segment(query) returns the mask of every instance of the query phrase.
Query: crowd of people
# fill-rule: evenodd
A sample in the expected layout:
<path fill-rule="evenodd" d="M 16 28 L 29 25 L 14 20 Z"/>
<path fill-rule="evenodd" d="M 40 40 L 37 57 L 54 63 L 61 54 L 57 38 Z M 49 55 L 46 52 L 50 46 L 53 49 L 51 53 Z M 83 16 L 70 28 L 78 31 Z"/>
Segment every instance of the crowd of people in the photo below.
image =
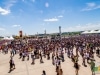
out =
<path fill-rule="evenodd" d="M 17 54 L 19 54 L 19 59 L 23 60 L 24 62 L 26 57 L 28 61 L 29 60 L 31 59 L 33 61 L 29 64 L 34 65 L 36 64 L 35 60 L 39 59 L 40 61 L 40 63 L 45 63 L 43 59 L 44 58 L 48 60 L 52 60 L 52 66 L 53 64 L 56 68 L 56 71 L 57 75 L 63 75 L 63 70 L 61 66 L 62 63 L 60 62 L 64 62 L 66 60 L 64 56 L 65 53 L 67 57 L 72 60 L 73 64 L 72 66 L 74 66 L 76 75 L 78 75 L 78 72 L 80 68 L 80 66 L 78 62 L 79 61 L 79 57 L 83 58 L 82 59 L 82 65 L 85 67 L 87 67 L 87 64 L 85 63 L 91 64 L 91 68 L 92 74 L 94 74 L 93 71 L 93 67 L 96 65 L 91 63 L 96 60 L 95 59 L 94 55 L 96 52 L 97 57 L 100 57 L 100 35 L 99 34 L 95 35 L 82 35 L 70 37 L 66 37 L 57 39 L 50 39 L 44 38 L 46 39 L 41 38 L 39 39 L 27 38 L 21 39 L 23 38 L 19 39 L 16 39 L 12 41 L 8 44 L 7 45 L 3 45 L 0 49 L 3 52 L 1 53 L 7 54 L 9 50 L 11 54 L 10 66 L 10 70 L 12 70 L 12 68 L 15 68 L 15 64 L 13 60 L 13 57 Z M 46 73 L 47 72 L 43 71 L 43 75 L 46 75 Z"/>

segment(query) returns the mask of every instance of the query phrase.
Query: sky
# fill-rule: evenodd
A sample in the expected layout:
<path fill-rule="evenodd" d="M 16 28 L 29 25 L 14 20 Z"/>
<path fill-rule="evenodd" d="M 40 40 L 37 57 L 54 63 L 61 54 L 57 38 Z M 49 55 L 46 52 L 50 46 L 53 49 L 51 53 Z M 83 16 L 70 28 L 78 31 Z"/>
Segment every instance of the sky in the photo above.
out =
<path fill-rule="evenodd" d="M 18 35 L 20 30 L 24 31 L 23 32 L 23 34 L 29 35 L 33 35 L 38 33 L 43 34 L 46 29 L 47 34 L 48 33 L 52 33 L 59 32 L 59 26 L 61 26 L 61 31 L 63 32 L 67 32 L 80 31 L 91 30 L 100 29 L 100 0 L 0 0 L 0 36 L 17 35 Z"/>

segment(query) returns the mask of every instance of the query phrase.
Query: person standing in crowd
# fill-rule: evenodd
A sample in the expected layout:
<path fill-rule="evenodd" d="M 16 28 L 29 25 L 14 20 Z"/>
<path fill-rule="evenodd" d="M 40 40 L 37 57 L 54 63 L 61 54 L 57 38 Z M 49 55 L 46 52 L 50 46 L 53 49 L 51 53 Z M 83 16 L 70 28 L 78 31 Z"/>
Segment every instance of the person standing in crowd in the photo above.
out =
<path fill-rule="evenodd" d="M 10 68 L 9 72 L 11 72 L 14 68 L 15 70 L 15 64 L 12 56 L 9 62 L 10 66 Z"/>
<path fill-rule="evenodd" d="M 46 75 L 46 73 L 44 69 L 42 72 L 42 75 Z"/>
<path fill-rule="evenodd" d="M 50 60 L 50 54 L 48 50 L 47 53 L 47 60 Z"/>
<path fill-rule="evenodd" d="M 32 63 L 32 65 L 35 64 L 35 60 L 34 51 L 32 51 L 31 55 L 32 61 L 31 65 Z"/>
<path fill-rule="evenodd" d="M 5 45 L 4 50 L 5 54 L 8 54 L 8 49 Z"/>
<path fill-rule="evenodd" d="M 54 58 L 55 60 L 55 53 L 53 51 L 52 56 L 52 64 L 55 65 Z"/>
<path fill-rule="evenodd" d="M 31 53 L 32 63 L 31 62 L 32 65 L 36 63 L 35 62 L 34 53 Z"/>
<path fill-rule="evenodd" d="M 100 59 L 100 48 L 98 48 L 97 47 L 96 54 Z"/>
<path fill-rule="evenodd" d="M 83 61 L 82 65 L 86 67 L 87 67 L 86 62 L 87 55 L 86 57 L 86 52 L 84 51 L 83 55 L 82 59 L 83 57 Z"/>
<path fill-rule="evenodd" d="M 40 54 L 40 63 L 44 63 L 43 60 L 42 56 L 42 52 L 40 50 L 39 56 Z"/>
<path fill-rule="evenodd" d="M 22 61 L 25 61 L 25 56 L 26 58 L 25 52 L 24 50 L 22 53 Z"/>
<path fill-rule="evenodd" d="M 88 50 L 86 55 L 87 57 L 87 62 L 89 65 L 90 61 L 89 63 L 90 57 Z"/>
<path fill-rule="evenodd" d="M 59 71 L 59 75 L 63 75 L 63 70 L 61 68 Z"/>
<path fill-rule="evenodd" d="M 64 53 L 62 49 L 61 54 L 61 58 L 63 63 L 65 61 L 64 58 Z"/>
<path fill-rule="evenodd" d="M 29 59 L 29 52 L 27 50 L 26 54 L 27 58 L 27 62 Z"/>
<path fill-rule="evenodd" d="M 19 55 L 20 56 L 19 59 L 23 58 L 22 57 L 22 50 L 20 50 Z"/>
<path fill-rule="evenodd" d="M 90 63 L 92 75 L 95 75 L 95 64 L 93 60 L 91 60 L 91 63 Z"/>
<path fill-rule="evenodd" d="M 11 56 L 14 56 L 15 54 L 13 47 L 11 50 Z"/>
<path fill-rule="evenodd" d="M 74 66 L 76 70 L 75 71 L 76 75 L 80 75 L 78 73 L 80 67 L 77 61 L 76 63 L 75 61 Z"/>

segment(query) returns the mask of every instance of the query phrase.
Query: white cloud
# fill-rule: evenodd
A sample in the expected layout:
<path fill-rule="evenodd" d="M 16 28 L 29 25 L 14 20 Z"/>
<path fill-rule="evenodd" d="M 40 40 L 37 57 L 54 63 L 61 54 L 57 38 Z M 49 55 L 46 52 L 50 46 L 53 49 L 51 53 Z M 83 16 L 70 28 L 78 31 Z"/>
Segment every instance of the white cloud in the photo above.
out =
<path fill-rule="evenodd" d="M 53 22 L 60 21 L 58 20 L 64 16 L 60 15 L 56 17 L 56 15 L 54 18 L 44 19 L 45 22 Z"/>
<path fill-rule="evenodd" d="M 60 15 L 57 17 L 61 18 L 64 16 Z"/>
<path fill-rule="evenodd" d="M 10 13 L 10 10 L 4 9 L 0 7 L 0 14 L 2 15 L 6 15 Z"/>
<path fill-rule="evenodd" d="M 14 25 L 11 27 L 21 27 L 21 25 Z"/>
<path fill-rule="evenodd" d="M 47 7 L 49 7 L 49 3 L 47 1 L 45 4 L 45 7 L 49 8 Z"/>
<path fill-rule="evenodd" d="M 0 14 L 3 15 L 8 15 L 10 12 L 11 14 L 11 12 L 10 8 L 18 1 L 16 0 L 10 0 L 4 3 L 5 5 L 5 7 L 4 8 L 0 7 Z"/>
<path fill-rule="evenodd" d="M 54 22 L 60 20 L 56 18 L 52 18 L 50 19 L 44 19 L 45 22 Z"/>
<path fill-rule="evenodd" d="M 66 32 L 79 31 L 91 30 L 95 30 L 99 28 L 100 30 L 100 23 L 95 24 L 89 23 L 85 25 L 79 25 L 71 27 L 67 27 L 66 29 L 64 28 L 63 27 L 62 31 Z"/>
<path fill-rule="evenodd" d="M 100 5 L 96 5 L 98 4 L 91 2 L 93 3 L 86 3 L 87 6 L 83 9 L 80 11 L 88 11 L 98 9 L 100 9 Z"/>

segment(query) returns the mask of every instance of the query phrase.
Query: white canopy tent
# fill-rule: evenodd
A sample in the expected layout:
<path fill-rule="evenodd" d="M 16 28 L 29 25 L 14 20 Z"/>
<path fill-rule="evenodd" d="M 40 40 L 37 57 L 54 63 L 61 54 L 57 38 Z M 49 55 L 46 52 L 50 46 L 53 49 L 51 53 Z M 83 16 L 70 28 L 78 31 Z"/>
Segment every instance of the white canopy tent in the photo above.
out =
<path fill-rule="evenodd" d="M 88 33 L 92 34 L 93 33 L 97 33 L 97 31 L 93 30 L 92 30 Z"/>
<path fill-rule="evenodd" d="M 13 40 L 14 40 L 14 38 L 12 36 L 8 39 Z"/>
<path fill-rule="evenodd" d="M 100 30 L 98 30 L 97 33 L 100 33 Z"/>
<path fill-rule="evenodd" d="M 90 31 L 85 31 L 80 34 L 99 34 L 100 32 L 100 30 L 92 30 Z"/>
<path fill-rule="evenodd" d="M 80 34 L 89 34 L 91 32 L 87 31 L 85 31 Z"/>
<path fill-rule="evenodd" d="M 7 36 L 2 39 L 4 40 L 14 40 L 14 38 L 12 36 L 8 37 Z"/>

